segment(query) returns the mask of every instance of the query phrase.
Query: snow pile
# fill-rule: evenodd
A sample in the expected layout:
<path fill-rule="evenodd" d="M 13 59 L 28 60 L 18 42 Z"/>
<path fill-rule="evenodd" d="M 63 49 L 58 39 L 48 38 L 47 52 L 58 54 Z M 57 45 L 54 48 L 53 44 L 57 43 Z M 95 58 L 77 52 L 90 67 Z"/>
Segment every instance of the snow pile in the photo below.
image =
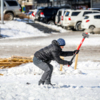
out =
<path fill-rule="evenodd" d="M 35 28 L 23 22 L 13 21 L 7 21 L 9 22 L 5 22 L 5 24 L 1 24 L 1 35 L 4 37 L 20 37 L 18 38 L 23 37 L 36 36 L 47 36 L 47 35 Z"/>
<path fill-rule="evenodd" d="M 83 74 L 82 71 L 82 69 L 86 69 L 90 70 L 88 69 L 92 70 L 93 69 L 100 70 L 100 62 L 95 62 L 95 63 L 90 61 L 86 62 L 79 62 L 77 67 L 79 68 L 76 70 L 74 70 L 74 62 L 72 66 L 68 67 L 67 65 L 63 66 L 63 70 L 61 72 L 60 70 L 60 66 L 57 62 L 53 61 L 51 63 L 54 67 L 54 69 L 53 74 L 56 75 L 70 75 L 74 74 L 72 75 L 79 74 Z M 36 66 L 32 63 L 27 63 L 29 64 L 23 64 L 17 67 L 15 67 L 8 69 L 0 69 L 0 73 L 8 76 L 9 75 L 26 75 L 30 74 L 35 75 L 39 75 L 43 74 L 43 71 Z M 80 69 L 81 67 L 81 71 Z M 97 72 L 96 74 L 98 74 Z"/>

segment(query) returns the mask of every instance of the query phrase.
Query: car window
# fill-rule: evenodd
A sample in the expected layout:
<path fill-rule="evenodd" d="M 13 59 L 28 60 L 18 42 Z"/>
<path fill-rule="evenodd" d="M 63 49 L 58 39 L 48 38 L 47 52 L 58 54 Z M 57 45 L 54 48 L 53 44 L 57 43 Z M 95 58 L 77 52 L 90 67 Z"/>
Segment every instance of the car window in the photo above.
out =
<path fill-rule="evenodd" d="M 18 5 L 16 1 L 6 1 L 9 6 L 17 6 Z"/>
<path fill-rule="evenodd" d="M 70 12 L 67 11 L 65 15 L 65 16 L 69 16 Z"/>
<path fill-rule="evenodd" d="M 88 19 L 89 17 L 90 16 L 85 16 L 84 19 Z"/>
<path fill-rule="evenodd" d="M 100 15 L 96 15 L 95 14 L 94 19 L 100 19 Z"/>
<path fill-rule="evenodd" d="M 72 12 L 71 16 L 76 16 L 81 12 Z"/>
<path fill-rule="evenodd" d="M 84 12 L 83 15 L 84 16 L 87 14 L 92 13 L 92 11 L 88 11 L 90 12 Z"/>

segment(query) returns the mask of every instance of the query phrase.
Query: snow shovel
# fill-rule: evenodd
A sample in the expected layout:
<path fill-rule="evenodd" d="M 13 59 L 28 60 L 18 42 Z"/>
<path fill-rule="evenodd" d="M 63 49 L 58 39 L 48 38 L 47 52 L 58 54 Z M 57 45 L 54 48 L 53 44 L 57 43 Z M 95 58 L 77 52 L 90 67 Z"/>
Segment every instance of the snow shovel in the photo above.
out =
<path fill-rule="evenodd" d="M 86 38 L 88 38 L 89 37 L 88 33 L 84 33 L 82 34 L 83 38 L 80 43 L 78 47 L 77 46 L 77 50 L 79 50 L 85 39 Z M 76 55 L 76 53 L 75 53 L 72 58 L 71 61 L 72 62 Z M 69 64 L 68 67 L 70 66 Z"/>

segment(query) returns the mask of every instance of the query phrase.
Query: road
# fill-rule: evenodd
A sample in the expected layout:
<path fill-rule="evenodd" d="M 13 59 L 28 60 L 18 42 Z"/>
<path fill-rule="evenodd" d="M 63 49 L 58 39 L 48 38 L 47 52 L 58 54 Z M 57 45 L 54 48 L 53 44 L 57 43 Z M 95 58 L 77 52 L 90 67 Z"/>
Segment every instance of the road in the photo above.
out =
<path fill-rule="evenodd" d="M 43 37 L 30 37 L 26 38 L 14 39 L 0 39 L 0 56 L 1 56 L 0 58 L 11 57 L 12 55 L 21 56 L 25 56 L 30 57 L 28 56 L 34 55 L 35 52 L 40 49 L 51 43 L 49 42 L 46 43 L 45 41 L 52 41 L 53 39 L 64 38 L 68 39 L 70 38 L 72 39 L 77 38 L 75 39 L 83 37 L 82 36 L 81 34 L 83 33 L 81 32 L 70 31 L 68 32 L 61 33 L 57 32 L 57 34 L 51 34 L 47 36 Z M 99 61 L 100 63 L 100 46 L 82 46 L 80 50 L 79 57 L 79 61 L 85 61 L 89 60 L 94 61 Z M 75 45 L 67 45 L 67 42 L 66 45 L 64 49 L 65 50 L 69 51 L 70 50 L 74 50 L 78 47 Z M 71 59 L 71 57 L 67 57 L 64 59 L 69 60 Z M 36 43 L 39 43 L 40 40 L 40 45 Z M 44 45 L 41 45 L 42 44 Z"/>

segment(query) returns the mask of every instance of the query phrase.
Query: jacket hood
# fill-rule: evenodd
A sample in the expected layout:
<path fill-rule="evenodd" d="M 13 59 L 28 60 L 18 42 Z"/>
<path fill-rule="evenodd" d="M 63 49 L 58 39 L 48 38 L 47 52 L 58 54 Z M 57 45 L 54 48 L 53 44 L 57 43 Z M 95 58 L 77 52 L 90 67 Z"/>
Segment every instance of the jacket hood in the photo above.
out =
<path fill-rule="evenodd" d="M 57 41 L 55 39 L 54 41 L 53 39 L 52 44 L 56 45 L 60 47 Z"/>
<path fill-rule="evenodd" d="M 55 40 L 53 40 L 52 43 L 54 45 L 60 50 L 62 50 L 59 45 L 57 41 Z"/>

